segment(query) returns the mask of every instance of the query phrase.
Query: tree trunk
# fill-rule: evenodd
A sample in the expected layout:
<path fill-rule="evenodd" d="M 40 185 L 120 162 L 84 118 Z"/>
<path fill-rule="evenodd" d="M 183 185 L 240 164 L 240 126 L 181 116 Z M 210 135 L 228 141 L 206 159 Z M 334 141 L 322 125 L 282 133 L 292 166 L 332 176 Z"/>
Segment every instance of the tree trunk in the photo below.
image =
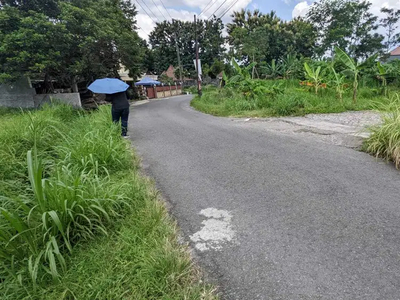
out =
<path fill-rule="evenodd" d="M 357 94 L 358 84 L 355 80 L 353 88 L 353 104 L 356 104 L 357 100 Z"/>
<path fill-rule="evenodd" d="M 254 79 L 255 68 L 255 64 L 253 67 L 252 74 L 252 79 Z M 253 56 L 253 64 L 255 60 L 254 58 L 254 54 Z"/>
<path fill-rule="evenodd" d="M 72 80 L 72 84 L 71 88 L 73 93 L 78 93 L 79 91 L 78 92 L 78 87 L 77 85 L 75 75 Z"/>

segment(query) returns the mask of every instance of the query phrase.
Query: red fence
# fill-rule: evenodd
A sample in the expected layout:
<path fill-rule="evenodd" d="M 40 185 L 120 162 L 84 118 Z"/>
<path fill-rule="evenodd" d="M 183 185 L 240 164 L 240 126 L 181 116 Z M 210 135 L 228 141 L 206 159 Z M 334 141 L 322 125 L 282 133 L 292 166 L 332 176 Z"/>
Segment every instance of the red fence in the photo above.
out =
<path fill-rule="evenodd" d="M 174 85 L 168 86 L 170 85 L 166 85 L 164 86 L 148 87 L 146 88 L 147 92 L 147 97 L 150 99 L 157 98 L 161 98 L 168 97 L 181 94 L 182 92 L 182 88 L 179 84 L 178 86 Z"/>

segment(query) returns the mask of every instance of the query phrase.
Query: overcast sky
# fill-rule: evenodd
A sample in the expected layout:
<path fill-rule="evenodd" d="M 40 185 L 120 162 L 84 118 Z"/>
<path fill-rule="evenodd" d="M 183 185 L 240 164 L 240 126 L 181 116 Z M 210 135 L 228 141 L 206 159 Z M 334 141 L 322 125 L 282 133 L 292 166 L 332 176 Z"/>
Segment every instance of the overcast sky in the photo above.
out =
<path fill-rule="evenodd" d="M 208 18 L 214 13 L 218 17 L 227 12 L 223 18 L 224 24 L 230 21 L 230 16 L 233 11 L 245 8 L 253 10 L 257 8 L 266 14 L 272 10 L 276 11 L 278 16 L 288 21 L 293 17 L 305 15 L 309 6 L 315 1 L 311 0 L 301 1 L 297 0 L 131 0 L 136 6 L 139 12 L 137 17 L 139 29 L 139 35 L 145 39 L 152 30 L 157 22 L 173 18 L 183 20 L 193 20 L 194 14 L 200 14 L 202 10 L 206 9 L 201 18 Z M 400 8 L 400 0 L 370 0 L 372 7 L 371 9 L 375 14 L 380 15 L 380 8 L 384 6 L 392 8 Z"/>

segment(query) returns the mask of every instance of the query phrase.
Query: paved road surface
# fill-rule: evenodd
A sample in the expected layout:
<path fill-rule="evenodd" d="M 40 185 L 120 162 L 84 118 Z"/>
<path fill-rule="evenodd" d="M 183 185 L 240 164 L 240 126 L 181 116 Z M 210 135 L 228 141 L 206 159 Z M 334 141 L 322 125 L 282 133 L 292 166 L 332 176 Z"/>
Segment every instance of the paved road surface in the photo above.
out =
<path fill-rule="evenodd" d="M 267 123 L 259 122 L 255 123 L 225 118 L 217 118 L 194 111 L 189 107 L 190 95 L 161 101 L 156 101 L 132 108 L 130 132 L 134 145 L 143 159 L 144 168 L 156 181 L 164 196 L 172 205 L 172 213 L 177 219 L 187 240 L 191 242 L 201 266 L 206 270 L 210 279 L 218 284 L 224 299 L 400 299 L 400 173 L 391 166 L 354 150 L 324 143 L 312 138 L 269 131 Z"/>

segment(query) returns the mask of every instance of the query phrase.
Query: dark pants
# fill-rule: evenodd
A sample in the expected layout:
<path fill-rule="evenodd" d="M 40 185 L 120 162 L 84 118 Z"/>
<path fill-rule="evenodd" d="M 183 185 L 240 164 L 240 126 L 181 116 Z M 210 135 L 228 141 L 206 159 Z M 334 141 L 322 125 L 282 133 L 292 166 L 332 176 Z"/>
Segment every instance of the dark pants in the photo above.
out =
<path fill-rule="evenodd" d="M 122 136 L 126 136 L 127 135 L 128 123 L 129 112 L 129 108 L 124 108 L 122 109 L 112 107 L 112 118 L 113 122 L 117 123 L 121 122 Z"/>

